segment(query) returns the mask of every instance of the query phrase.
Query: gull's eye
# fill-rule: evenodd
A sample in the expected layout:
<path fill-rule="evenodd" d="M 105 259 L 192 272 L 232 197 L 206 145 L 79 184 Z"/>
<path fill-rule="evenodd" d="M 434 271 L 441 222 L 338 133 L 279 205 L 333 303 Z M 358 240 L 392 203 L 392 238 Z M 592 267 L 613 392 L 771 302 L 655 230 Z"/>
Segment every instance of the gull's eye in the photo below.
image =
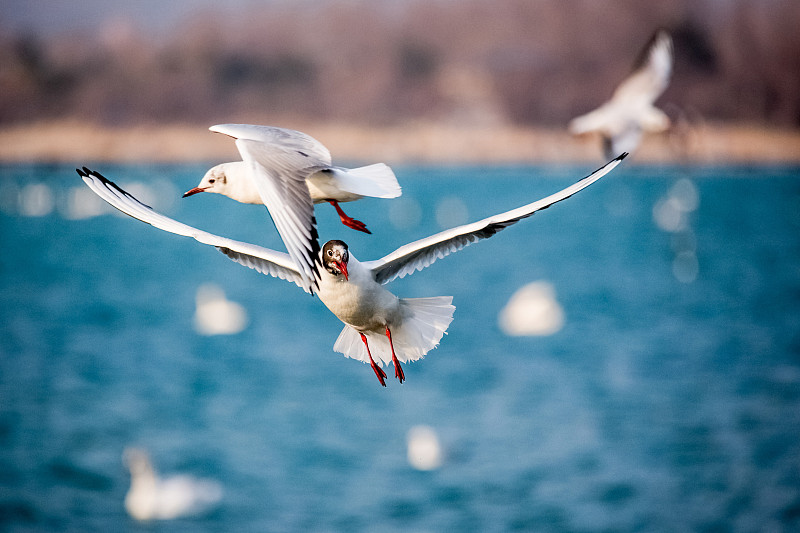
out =
<path fill-rule="evenodd" d="M 213 184 L 215 181 L 215 179 L 209 179 L 209 184 Z"/>
<path fill-rule="evenodd" d="M 331 257 L 333 256 L 331 255 L 333 255 L 331 250 L 328 250 L 327 253 L 328 256 Z"/>

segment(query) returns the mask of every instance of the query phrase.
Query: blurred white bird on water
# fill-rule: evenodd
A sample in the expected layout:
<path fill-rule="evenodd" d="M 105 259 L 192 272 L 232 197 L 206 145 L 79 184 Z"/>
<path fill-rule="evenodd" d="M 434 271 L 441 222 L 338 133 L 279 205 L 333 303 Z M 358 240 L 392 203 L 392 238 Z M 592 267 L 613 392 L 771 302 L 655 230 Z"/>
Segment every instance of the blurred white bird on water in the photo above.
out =
<path fill-rule="evenodd" d="M 410 465 L 417 470 L 424 471 L 428 471 L 438 469 L 443 464 L 443 457 L 442 448 L 436 432 L 432 427 L 425 425 L 419 425 L 411 427 L 407 433 L 407 458 Z"/>
<path fill-rule="evenodd" d="M 537 281 L 525 285 L 515 292 L 501 311 L 499 317 L 499 324 L 504 333 L 510 336 L 545 336 L 554 334 L 562 329 L 565 319 L 565 315 L 563 309 L 557 300 L 555 290 L 551 284 L 545 281 Z"/>
<path fill-rule="evenodd" d="M 214 284 L 206 283 L 198 287 L 196 294 L 196 311 L 194 317 L 194 326 L 197 333 L 206 336 L 235 334 L 241 332 L 248 324 L 249 319 L 246 311 L 243 306 L 227 299 L 223 289 Z"/>
<path fill-rule="evenodd" d="M 221 500 L 223 492 L 221 487 L 216 481 L 196 478 L 186 475 L 177 475 L 162 479 L 158 475 L 151 462 L 148 454 L 144 450 L 136 448 L 128 448 L 124 451 L 123 459 L 131 474 L 131 486 L 125 497 L 124 504 L 126 510 L 131 517 L 139 521 L 158 520 L 168 520 L 198 514 L 210 509 Z"/>

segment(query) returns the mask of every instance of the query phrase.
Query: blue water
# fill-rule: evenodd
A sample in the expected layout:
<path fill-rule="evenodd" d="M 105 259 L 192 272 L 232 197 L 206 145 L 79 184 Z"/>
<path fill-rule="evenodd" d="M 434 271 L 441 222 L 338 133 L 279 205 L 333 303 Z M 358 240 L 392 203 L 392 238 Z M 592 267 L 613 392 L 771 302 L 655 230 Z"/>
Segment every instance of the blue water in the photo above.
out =
<path fill-rule="evenodd" d="M 84 187 L 71 166 L 0 166 L 0 530 L 7 531 L 688 531 L 788 531 L 800 528 L 800 167 L 691 168 L 639 166 L 628 162 L 582 193 L 390 286 L 401 297 L 454 295 L 455 319 L 441 345 L 422 361 L 405 365 L 406 383 L 381 388 L 369 367 L 331 351 L 342 324 L 317 301 L 291 284 L 243 268 L 209 247 L 113 214 L 77 219 L 71 202 Z M 366 222 L 374 235 L 361 235 L 340 225 L 330 206 L 317 207 L 322 239 L 343 238 L 361 260 L 378 258 L 402 244 L 439 230 L 436 213 L 442 199 L 459 206 L 449 220 L 458 223 L 505 211 L 552 193 L 591 170 L 587 167 L 396 167 L 404 201 L 370 200 L 344 206 L 349 214 Z M 281 245 L 262 207 L 237 205 L 217 195 L 178 196 L 198 182 L 205 166 L 98 166 L 97 170 L 132 190 L 148 190 L 150 203 L 170 216 L 210 231 L 279 249 Z M 218 480 L 225 492 L 220 504 L 205 514 L 143 525 L 128 517 L 122 503 L 130 481 L 121 452 L 131 444 L 148 449 L 158 469 Z M 509 337 L 498 326 L 498 314 L 517 288 L 537 279 L 551 283 L 566 317 L 563 329 L 548 337 Z M 196 287 L 212 281 L 249 312 L 249 326 L 239 334 L 209 337 L 197 334 L 193 325 Z M 415 471 L 406 460 L 406 432 L 418 423 L 434 427 L 445 450 L 444 464 L 435 471 Z M 680 182 L 695 194 L 696 206 L 681 212 L 681 224 L 664 230 L 654 213 Z M 406 212 L 419 216 L 396 222 Z"/>

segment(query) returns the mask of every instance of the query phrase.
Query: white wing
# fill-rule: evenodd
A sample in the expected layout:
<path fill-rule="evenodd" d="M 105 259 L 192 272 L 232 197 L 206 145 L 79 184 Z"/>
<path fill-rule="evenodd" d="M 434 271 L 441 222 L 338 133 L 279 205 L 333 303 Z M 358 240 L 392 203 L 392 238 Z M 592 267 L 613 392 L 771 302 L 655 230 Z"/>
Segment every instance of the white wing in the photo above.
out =
<path fill-rule="evenodd" d="M 628 106 L 649 106 L 661 95 L 668 85 L 671 74 L 673 61 L 673 49 L 671 37 L 664 30 L 659 30 L 651 38 L 634 66 L 634 72 L 619 85 L 612 97 L 612 101 L 618 101 Z"/>
<path fill-rule="evenodd" d="M 487 218 L 477 222 L 453 228 L 403 246 L 379 260 L 364 262 L 365 266 L 373 271 L 376 281 L 382 284 L 430 266 L 433 262 L 480 240 L 488 238 L 516 222 L 569 197 L 600 179 L 618 165 L 628 154 L 624 153 L 591 174 L 571 186 L 543 199 L 510 211 Z"/>
<path fill-rule="evenodd" d="M 314 283 L 319 277 L 318 267 L 320 250 L 313 203 L 306 182 L 307 177 L 324 167 L 316 166 L 310 158 L 297 151 L 288 151 L 281 147 L 247 139 L 237 139 L 236 144 L 244 162 L 248 165 L 250 177 L 254 182 L 290 255 L 295 261 L 309 284 Z"/>
<path fill-rule="evenodd" d="M 324 145 L 312 137 L 299 131 L 269 126 L 242 124 L 222 124 L 209 127 L 210 131 L 224 134 L 235 139 L 247 139 L 261 142 L 281 147 L 287 150 L 300 152 L 314 162 L 315 165 L 326 166 L 331 166 L 332 162 L 331 154 Z"/>
<path fill-rule="evenodd" d="M 290 255 L 296 262 L 307 284 L 316 284 L 319 277 L 319 245 L 313 203 L 305 180 L 315 172 L 330 168 L 331 158 L 329 151 L 319 142 L 302 132 L 275 127 L 243 124 L 223 124 L 212 126 L 209 130 L 233 137 L 244 162 L 248 165 L 249 175 L 253 181 Z"/>
<path fill-rule="evenodd" d="M 569 131 L 574 135 L 578 135 L 590 132 L 610 130 L 615 128 L 616 123 L 620 121 L 618 108 L 608 102 L 598 108 L 583 115 L 577 117 L 571 120 L 568 126 Z"/>
<path fill-rule="evenodd" d="M 293 282 L 308 292 L 310 291 L 303 282 L 303 279 L 290 255 L 254 245 L 218 236 L 184 224 L 156 212 L 100 174 L 84 167 L 76 170 L 87 185 L 99 196 L 114 207 L 128 215 L 165 231 L 193 238 L 198 241 L 215 247 L 236 262 L 262 273 Z"/>

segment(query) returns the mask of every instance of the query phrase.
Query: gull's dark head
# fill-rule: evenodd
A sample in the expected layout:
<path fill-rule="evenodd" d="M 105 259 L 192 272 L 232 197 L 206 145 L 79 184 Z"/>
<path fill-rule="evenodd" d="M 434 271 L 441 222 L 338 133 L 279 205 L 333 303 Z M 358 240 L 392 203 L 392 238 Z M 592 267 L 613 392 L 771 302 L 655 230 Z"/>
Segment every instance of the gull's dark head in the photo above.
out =
<path fill-rule="evenodd" d="M 322 249 L 322 259 L 324 267 L 328 272 L 335 276 L 343 275 L 345 280 L 349 280 L 347 267 L 349 259 L 349 253 L 347 244 L 340 240 L 333 240 L 326 242 Z"/>

